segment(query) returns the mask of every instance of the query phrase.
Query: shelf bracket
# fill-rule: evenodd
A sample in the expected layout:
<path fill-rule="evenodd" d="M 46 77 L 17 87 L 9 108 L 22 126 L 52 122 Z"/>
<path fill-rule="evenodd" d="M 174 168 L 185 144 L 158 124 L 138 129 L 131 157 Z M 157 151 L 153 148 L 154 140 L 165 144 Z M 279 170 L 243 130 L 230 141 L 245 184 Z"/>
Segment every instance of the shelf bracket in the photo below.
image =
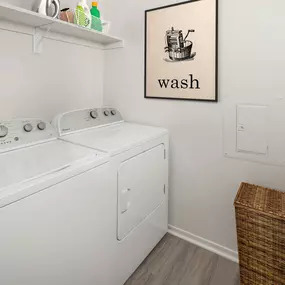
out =
<path fill-rule="evenodd" d="M 119 41 L 118 42 L 107 45 L 104 47 L 104 50 L 110 50 L 124 48 L 125 44 L 123 40 Z"/>
<path fill-rule="evenodd" d="M 43 40 L 48 34 L 51 30 L 53 22 L 48 24 L 44 25 L 36 27 L 35 27 L 34 31 L 33 40 L 33 50 L 34 54 L 41 54 L 42 52 L 42 44 Z"/>

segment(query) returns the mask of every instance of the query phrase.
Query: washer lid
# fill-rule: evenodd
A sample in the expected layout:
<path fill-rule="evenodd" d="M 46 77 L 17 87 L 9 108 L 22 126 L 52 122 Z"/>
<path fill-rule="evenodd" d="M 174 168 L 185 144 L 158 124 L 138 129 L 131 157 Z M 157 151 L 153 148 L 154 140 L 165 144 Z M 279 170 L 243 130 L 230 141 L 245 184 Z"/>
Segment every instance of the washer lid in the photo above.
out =
<path fill-rule="evenodd" d="M 102 164 L 108 161 L 108 156 L 104 153 L 96 151 L 59 140 L 54 140 L 49 142 L 43 143 L 28 147 L 4 153 L 0 155 L 0 192 L 6 188 L 17 184 L 34 180 L 68 168 L 70 167 L 74 167 L 93 162 L 92 167 Z"/>
<path fill-rule="evenodd" d="M 163 135 L 168 134 L 168 131 L 165 129 L 124 122 L 105 127 L 95 129 L 91 129 L 70 135 L 63 136 L 62 139 L 69 141 L 73 143 L 104 151 L 109 153 L 113 156 L 128 150 L 134 147 Z"/>

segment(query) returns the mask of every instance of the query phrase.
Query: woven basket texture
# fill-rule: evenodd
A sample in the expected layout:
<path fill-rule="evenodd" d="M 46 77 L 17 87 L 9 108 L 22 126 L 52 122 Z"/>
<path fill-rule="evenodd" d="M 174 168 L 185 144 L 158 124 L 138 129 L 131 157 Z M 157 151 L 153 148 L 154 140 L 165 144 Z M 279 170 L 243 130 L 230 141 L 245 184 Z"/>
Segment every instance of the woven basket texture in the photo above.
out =
<path fill-rule="evenodd" d="M 240 265 L 240 275 L 241 285 L 285 285 L 285 193 L 280 191 L 246 183 L 242 183 L 239 189 L 235 202 L 236 218 Z"/>

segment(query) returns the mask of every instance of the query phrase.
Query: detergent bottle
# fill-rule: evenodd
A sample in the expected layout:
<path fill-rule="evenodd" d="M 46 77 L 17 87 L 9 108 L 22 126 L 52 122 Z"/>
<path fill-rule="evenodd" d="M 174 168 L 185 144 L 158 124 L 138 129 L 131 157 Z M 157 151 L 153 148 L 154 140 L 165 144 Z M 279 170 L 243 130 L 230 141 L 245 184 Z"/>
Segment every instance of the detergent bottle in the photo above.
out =
<path fill-rule="evenodd" d="M 74 19 L 75 23 L 76 24 L 83 27 L 89 28 L 91 29 L 92 20 L 91 18 L 91 14 L 89 8 L 89 7 L 86 2 L 86 0 L 80 0 L 78 3 L 76 8 L 75 11 Z"/>

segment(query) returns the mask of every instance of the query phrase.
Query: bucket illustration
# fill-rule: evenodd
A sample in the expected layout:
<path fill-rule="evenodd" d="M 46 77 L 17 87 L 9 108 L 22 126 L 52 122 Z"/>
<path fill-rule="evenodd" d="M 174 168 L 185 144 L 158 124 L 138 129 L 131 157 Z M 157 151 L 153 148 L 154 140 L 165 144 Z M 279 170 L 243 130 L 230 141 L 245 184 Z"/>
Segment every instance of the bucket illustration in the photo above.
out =
<path fill-rule="evenodd" d="M 188 30 L 187 34 L 184 39 L 183 30 L 175 30 L 173 26 L 171 30 L 166 31 L 165 40 L 166 44 L 165 51 L 169 55 L 169 59 L 172 61 L 181 61 L 188 60 L 195 57 L 196 53 L 192 53 L 193 46 L 193 42 L 187 39 L 191 32 L 195 32 L 195 30 Z"/>

